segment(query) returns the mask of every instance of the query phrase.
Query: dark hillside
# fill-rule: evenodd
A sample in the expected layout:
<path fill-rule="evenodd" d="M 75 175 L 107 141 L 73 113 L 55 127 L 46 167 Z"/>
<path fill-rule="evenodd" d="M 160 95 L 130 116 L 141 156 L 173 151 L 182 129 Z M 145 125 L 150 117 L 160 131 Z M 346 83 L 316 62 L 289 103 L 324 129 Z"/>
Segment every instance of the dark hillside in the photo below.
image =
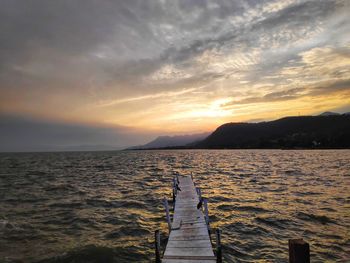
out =
<path fill-rule="evenodd" d="M 208 137 L 204 140 L 196 144 L 194 148 L 286 148 L 350 148 L 350 115 L 342 114 L 344 115 L 314 116 L 288 117 L 273 121 L 257 123 L 228 123 L 223 125 L 218 128 Z"/>

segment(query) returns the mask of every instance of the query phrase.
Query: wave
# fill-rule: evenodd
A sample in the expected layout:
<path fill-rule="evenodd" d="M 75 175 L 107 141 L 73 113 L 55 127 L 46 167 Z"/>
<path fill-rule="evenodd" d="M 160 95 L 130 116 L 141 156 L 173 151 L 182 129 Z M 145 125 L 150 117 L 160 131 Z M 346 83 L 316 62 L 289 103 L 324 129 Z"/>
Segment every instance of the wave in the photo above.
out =
<path fill-rule="evenodd" d="M 291 223 L 291 221 L 287 219 L 272 217 L 256 217 L 255 219 L 258 223 L 262 223 L 272 227 L 277 227 L 282 229 L 286 229 Z"/>
<path fill-rule="evenodd" d="M 256 262 L 262 259 L 275 262 L 286 262 L 288 255 L 279 251 L 286 251 L 287 238 L 297 236 L 311 241 L 314 262 L 334 262 L 347 256 L 347 252 L 337 248 L 347 248 L 349 243 L 346 230 L 350 227 L 346 206 L 350 200 L 348 187 L 345 183 L 350 170 L 350 151 L 291 151 L 257 151 L 253 150 L 201 151 L 182 151 L 72 153 L 50 153 L 18 155 L 11 155 L 12 162 L 4 153 L 0 159 L 0 262 L 14 260 L 26 262 L 72 263 L 87 262 L 150 262 L 153 256 L 154 230 L 160 229 L 162 241 L 166 238 L 166 223 L 162 197 L 171 198 L 172 172 L 176 170 L 183 174 L 193 174 L 197 186 L 202 188 L 202 195 L 209 198 L 209 213 L 212 228 L 221 228 L 225 262 Z"/>
<path fill-rule="evenodd" d="M 253 212 L 262 213 L 269 212 L 269 210 L 267 210 L 261 207 L 255 206 L 241 206 L 226 204 L 221 204 L 223 205 L 219 205 L 217 208 L 224 211 L 234 211 L 234 210 L 238 211 Z"/>
<path fill-rule="evenodd" d="M 106 238 L 109 239 L 119 238 L 126 237 L 133 237 L 146 236 L 152 234 L 146 229 L 144 229 L 137 226 L 133 227 L 129 226 L 123 226 L 118 229 L 105 235 Z"/>
<path fill-rule="evenodd" d="M 303 220 L 316 222 L 319 223 L 323 224 L 336 223 L 335 221 L 328 217 L 324 215 L 310 214 L 302 212 L 298 212 L 297 215 L 298 218 Z"/>
<path fill-rule="evenodd" d="M 137 253 L 136 249 L 131 248 L 127 249 L 107 247 L 104 246 L 88 245 L 87 246 L 76 248 L 61 255 L 43 259 L 34 263 L 111 263 L 136 262 L 138 258 L 138 260 L 144 260 L 144 255 Z"/>

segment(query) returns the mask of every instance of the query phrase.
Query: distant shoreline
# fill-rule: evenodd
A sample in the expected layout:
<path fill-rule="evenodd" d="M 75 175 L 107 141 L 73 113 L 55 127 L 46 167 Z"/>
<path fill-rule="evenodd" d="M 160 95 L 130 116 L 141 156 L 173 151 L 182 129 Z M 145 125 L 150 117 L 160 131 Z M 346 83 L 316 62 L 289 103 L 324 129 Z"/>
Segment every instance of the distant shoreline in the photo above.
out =
<path fill-rule="evenodd" d="M 149 151 L 164 150 L 350 150 L 350 148 L 348 147 L 337 147 L 339 148 L 332 147 L 328 148 L 324 147 L 318 148 L 199 148 L 181 147 L 166 147 L 162 148 L 157 148 L 137 149 L 125 149 L 121 151 L 146 151 L 151 150 Z"/>
<path fill-rule="evenodd" d="M 206 150 L 211 150 L 215 151 L 220 150 L 301 150 L 299 151 L 308 150 L 350 150 L 350 148 L 283 148 L 285 149 L 279 148 L 181 148 L 177 147 L 179 148 L 161 148 L 139 149 L 133 149 L 111 150 L 92 150 L 86 151 L 82 150 L 60 151 L 61 150 L 53 151 L 22 151 L 4 152 L 0 152 L 0 156 L 2 154 L 33 154 L 56 153 L 80 153 L 99 152 L 103 153 L 104 152 L 121 152 L 144 151 L 159 151 L 164 150 L 162 151 L 181 150 L 199 150 L 197 151 Z"/>

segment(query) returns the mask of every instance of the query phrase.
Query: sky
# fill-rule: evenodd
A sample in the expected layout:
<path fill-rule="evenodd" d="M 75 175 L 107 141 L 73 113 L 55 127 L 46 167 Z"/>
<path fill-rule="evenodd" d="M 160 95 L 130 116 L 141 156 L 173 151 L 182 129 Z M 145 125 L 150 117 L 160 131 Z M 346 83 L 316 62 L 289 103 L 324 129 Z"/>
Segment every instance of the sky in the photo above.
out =
<path fill-rule="evenodd" d="M 237 0 L 228 1 L 184 0 L 130 0 L 126 1 L 88 0 L 35 1 L 31 0 L 0 0 L 0 144 L 0 151 L 30 149 L 49 149 L 90 145 L 121 147 L 143 143 L 157 135 L 188 134 L 210 131 L 227 122 L 255 121 L 270 120 L 293 115 L 311 115 L 331 110 L 341 112 L 350 111 L 350 0 L 297 0 L 293 1 Z"/>

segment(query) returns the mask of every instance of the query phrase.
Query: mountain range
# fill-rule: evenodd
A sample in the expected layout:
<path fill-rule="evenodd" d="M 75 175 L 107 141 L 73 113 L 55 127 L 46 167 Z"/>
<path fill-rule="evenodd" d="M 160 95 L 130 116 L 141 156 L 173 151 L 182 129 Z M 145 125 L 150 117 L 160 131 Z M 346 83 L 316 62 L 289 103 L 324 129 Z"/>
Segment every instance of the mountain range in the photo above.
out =
<path fill-rule="evenodd" d="M 240 123 L 227 123 L 220 126 L 211 134 L 207 133 L 177 136 L 161 136 L 150 142 L 144 145 L 132 147 L 127 149 L 153 149 L 166 148 L 177 149 L 181 148 L 192 149 L 248 149 L 283 148 L 287 149 L 306 148 L 350 148 L 350 113 L 341 114 L 332 112 L 325 112 L 317 116 L 301 116 L 287 117 L 276 120 L 256 123 L 238 122 Z"/>
<path fill-rule="evenodd" d="M 194 144 L 204 139 L 210 135 L 210 133 L 206 132 L 208 133 L 203 133 L 187 135 L 169 136 L 160 136 L 158 137 L 154 140 L 144 145 L 134 146 L 127 149 L 129 150 L 152 149 L 158 148 L 177 147 L 185 146 L 190 144 Z"/>
<path fill-rule="evenodd" d="M 350 148 L 350 115 L 332 115 L 287 117 L 273 121 L 257 123 L 227 123 L 217 128 L 212 134 L 202 141 L 196 144 L 194 148 L 219 149 L 226 148 L 230 149 L 235 148 L 294 148 Z"/>

